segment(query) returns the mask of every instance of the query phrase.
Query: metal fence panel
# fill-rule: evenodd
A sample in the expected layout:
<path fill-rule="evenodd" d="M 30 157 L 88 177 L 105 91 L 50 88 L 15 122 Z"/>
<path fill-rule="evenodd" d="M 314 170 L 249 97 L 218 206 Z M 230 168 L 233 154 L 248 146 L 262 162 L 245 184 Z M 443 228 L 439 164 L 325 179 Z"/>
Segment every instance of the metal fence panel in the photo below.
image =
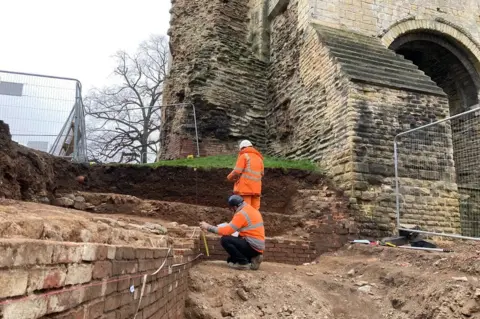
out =
<path fill-rule="evenodd" d="M 480 109 L 477 107 L 469 111 L 417 128 L 401 133 L 395 137 L 395 161 L 397 212 L 397 225 L 399 229 L 407 229 L 413 225 L 421 226 L 422 232 L 429 234 L 471 239 L 480 239 Z"/>
<path fill-rule="evenodd" d="M 76 79 L 62 78 L 42 75 L 5 71 L 0 71 L 0 119 L 9 124 L 13 140 L 25 146 L 49 153 L 53 155 L 71 157 L 77 161 L 86 161 L 85 140 L 83 136 L 84 127 L 84 113 L 81 98 L 81 85 Z"/>

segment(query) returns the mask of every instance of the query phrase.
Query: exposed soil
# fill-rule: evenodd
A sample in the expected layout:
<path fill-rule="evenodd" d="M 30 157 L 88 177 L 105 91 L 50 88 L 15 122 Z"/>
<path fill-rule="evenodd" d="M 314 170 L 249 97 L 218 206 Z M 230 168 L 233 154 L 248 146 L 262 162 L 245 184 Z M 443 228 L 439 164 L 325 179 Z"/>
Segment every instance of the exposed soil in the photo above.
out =
<path fill-rule="evenodd" d="M 480 256 L 476 249 L 480 248 L 478 244 L 456 247 L 462 253 L 432 253 L 402 250 L 398 248 L 379 248 L 358 246 L 346 247 L 337 253 L 321 256 L 316 265 L 296 266 L 264 263 L 258 272 L 230 270 L 224 262 L 205 262 L 194 268 L 190 274 L 190 291 L 187 303 L 187 319 L 200 318 L 206 319 L 221 318 L 310 318 L 333 319 L 378 319 L 382 318 L 399 319 L 445 319 L 480 318 L 480 284 L 477 277 L 480 269 L 478 260 Z"/>
<path fill-rule="evenodd" d="M 209 170 L 184 167 L 165 167 L 151 168 L 143 166 L 100 166 L 94 165 L 88 170 L 87 177 L 88 184 L 83 190 L 91 192 L 105 192 L 131 195 L 146 199 L 219 207 L 226 207 L 227 198 L 232 194 L 233 185 L 225 179 L 231 170 L 227 169 L 213 169 Z M 266 169 L 266 177 L 264 181 L 262 199 L 262 207 L 265 211 L 284 213 L 292 196 L 300 189 L 310 189 L 322 186 L 326 183 L 324 177 L 318 174 L 299 170 L 291 170 L 287 172 L 280 169 Z M 80 187 L 71 187 L 74 185 L 64 185 L 65 190 L 71 189 L 80 190 Z"/>
<path fill-rule="evenodd" d="M 36 203 L 22 202 L 11 200 L 0 200 L 0 238 L 20 238 L 46 240 L 74 242 L 84 242 L 145 247 L 165 247 L 173 242 L 173 237 L 188 238 L 187 234 L 189 230 L 187 226 L 156 219 L 122 215 L 121 214 L 113 215 L 94 214 Z"/>
<path fill-rule="evenodd" d="M 125 195 L 97 193 L 79 192 L 75 193 L 85 199 L 86 206 L 85 210 L 91 212 L 99 214 L 125 214 L 133 217 L 140 216 L 147 217 L 153 220 L 176 222 L 180 224 L 185 224 L 189 226 L 198 226 L 200 221 L 207 221 L 213 224 L 218 224 L 230 221 L 233 214 L 231 210 L 225 208 L 200 206 L 181 203 L 169 202 L 150 200 L 144 200 L 133 196 Z M 308 236 L 308 228 L 314 226 L 314 221 L 306 219 L 306 216 L 288 215 L 267 212 L 263 212 L 264 223 L 268 226 L 266 230 L 267 236 L 274 236 L 288 234 L 292 237 Z"/>
<path fill-rule="evenodd" d="M 45 153 L 36 151 L 19 145 L 11 141 L 8 125 L 0 120 L 0 198 L 31 200 L 44 201 L 47 197 L 51 197 L 58 187 L 58 181 L 74 181 L 76 175 L 79 174 L 81 167 L 78 165 L 74 165 L 69 161 L 59 158 L 52 157 Z"/>
<path fill-rule="evenodd" d="M 96 165 L 81 165 L 21 146 L 11 140 L 8 126 L 0 120 L 0 197 L 45 202 L 54 198 L 56 194 L 77 191 L 86 191 L 94 193 L 115 193 L 136 196 L 137 198 L 226 208 L 226 199 L 232 194 L 233 185 L 225 179 L 230 169 L 196 169 L 185 167 L 159 167 L 115 165 L 108 166 Z M 298 170 L 266 169 L 266 176 L 264 180 L 261 211 L 285 214 L 292 214 L 292 198 L 301 190 L 329 189 L 332 196 L 342 201 L 343 211 L 348 211 L 348 200 L 331 183 L 326 177 L 318 173 Z M 75 180 L 78 175 L 86 176 L 86 184 L 80 184 Z"/>

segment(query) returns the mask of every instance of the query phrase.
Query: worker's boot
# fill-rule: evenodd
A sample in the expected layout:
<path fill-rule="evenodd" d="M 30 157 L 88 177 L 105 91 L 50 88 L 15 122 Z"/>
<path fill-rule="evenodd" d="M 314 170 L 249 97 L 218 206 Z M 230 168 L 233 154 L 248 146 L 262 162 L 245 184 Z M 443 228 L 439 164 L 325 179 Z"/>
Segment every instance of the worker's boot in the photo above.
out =
<path fill-rule="evenodd" d="M 251 264 L 240 264 L 236 263 L 238 264 L 233 264 L 231 267 L 235 269 L 242 270 L 246 270 L 251 269 Z"/>
<path fill-rule="evenodd" d="M 251 269 L 254 270 L 258 270 L 263 260 L 263 254 L 259 254 L 258 256 L 252 258 L 251 261 Z"/>

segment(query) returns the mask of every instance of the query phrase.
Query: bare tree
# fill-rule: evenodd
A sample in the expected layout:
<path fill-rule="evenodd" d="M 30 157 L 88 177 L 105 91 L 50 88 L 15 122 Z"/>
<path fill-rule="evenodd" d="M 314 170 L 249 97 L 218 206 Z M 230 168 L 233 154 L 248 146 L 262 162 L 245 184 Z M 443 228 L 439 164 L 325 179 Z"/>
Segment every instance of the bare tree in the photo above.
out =
<path fill-rule="evenodd" d="M 94 89 L 89 93 L 84 102 L 88 119 L 87 125 L 88 153 L 90 160 L 105 162 L 113 161 L 123 163 L 147 163 L 147 154 L 156 154 L 159 141 L 161 115 L 161 97 L 168 64 L 168 41 L 166 37 L 157 35 L 142 43 L 134 56 L 130 55 L 124 51 L 120 51 L 114 56 L 118 63 L 113 74 L 121 81 L 117 84 L 100 89 Z"/>

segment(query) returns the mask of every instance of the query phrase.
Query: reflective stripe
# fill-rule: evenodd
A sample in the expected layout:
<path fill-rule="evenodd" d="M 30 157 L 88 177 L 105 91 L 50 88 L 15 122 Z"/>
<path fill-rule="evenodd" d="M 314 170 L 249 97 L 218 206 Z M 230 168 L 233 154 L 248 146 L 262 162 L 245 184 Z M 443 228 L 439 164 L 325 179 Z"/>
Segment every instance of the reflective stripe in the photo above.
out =
<path fill-rule="evenodd" d="M 246 227 L 238 229 L 239 232 L 250 230 L 260 227 L 263 227 L 264 225 L 264 224 L 262 221 L 261 223 L 253 224 L 255 225 L 250 225 Z"/>
<path fill-rule="evenodd" d="M 244 216 L 247 221 L 247 225 L 250 226 L 252 224 L 250 218 L 247 213 L 243 210 L 241 210 L 240 213 Z"/>
<path fill-rule="evenodd" d="M 262 252 L 265 248 L 265 242 L 266 241 L 251 237 L 245 237 L 246 241 L 250 244 L 251 247 L 258 250 L 262 250 Z"/>
<path fill-rule="evenodd" d="M 242 175 L 241 178 L 244 178 L 249 180 L 261 182 L 262 180 L 262 179 L 260 176 L 259 178 L 253 177 Z"/>
<path fill-rule="evenodd" d="M 242 168 L 236 167 L 235 166 L 234 171 L 241 173 L 242 173 L 244 169 Z"/>
<path fill-rule="evenodd" d="M 229 223 L 230 228 L 231 227 L 236 231 L 238 231 L 240 229 L 232 223 Z"/>
<path fill-rule="evenodd" d="M 247 172 L 254 175 L 262 176 L 262 172 L 254 171 L 251 168 L 250 156 L 247 154 L 245 154 L 245 156 L 247 163 L 246 167 L 245 172 Z"/>

